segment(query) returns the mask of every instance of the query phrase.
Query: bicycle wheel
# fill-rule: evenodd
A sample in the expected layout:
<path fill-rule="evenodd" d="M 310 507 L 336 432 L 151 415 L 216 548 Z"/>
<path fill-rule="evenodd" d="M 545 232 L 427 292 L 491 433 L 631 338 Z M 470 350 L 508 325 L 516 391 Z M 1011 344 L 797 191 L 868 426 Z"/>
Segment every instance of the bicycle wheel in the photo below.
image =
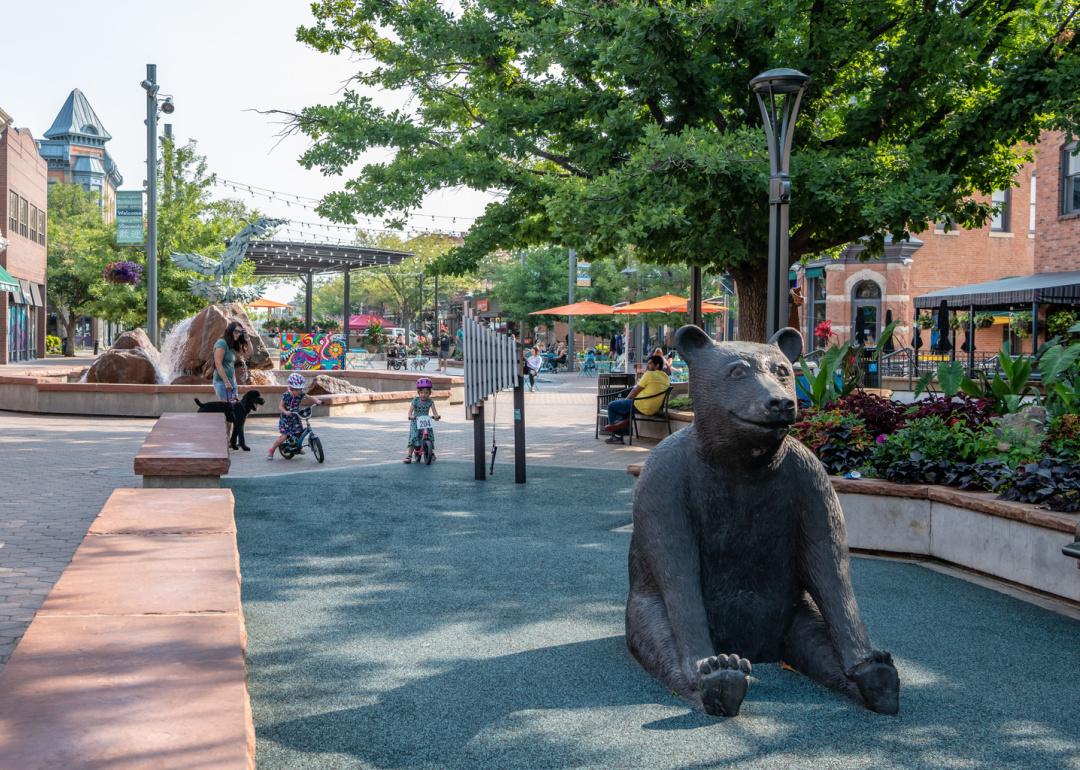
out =
<path fill-rule="evenodd" d="M 424 439 L 422 447 L 423 456 L 425 464 L 430 465 L 434 458 L 433 443 L 430 439 Z"/>
<path fill-rule="evenodd" d="M 290 459 L 294 457 L 295 453 L 292 448 L 284 444 L 279 447 L 279 453 L 282 457 L 286 459 Z"/>
<path fill-rule="evenodd" d="M 318 463 L 322 464 L 324 461 L 324 453 L 320 438 L 312 436 L 309 443 L 314 456 Z"/>

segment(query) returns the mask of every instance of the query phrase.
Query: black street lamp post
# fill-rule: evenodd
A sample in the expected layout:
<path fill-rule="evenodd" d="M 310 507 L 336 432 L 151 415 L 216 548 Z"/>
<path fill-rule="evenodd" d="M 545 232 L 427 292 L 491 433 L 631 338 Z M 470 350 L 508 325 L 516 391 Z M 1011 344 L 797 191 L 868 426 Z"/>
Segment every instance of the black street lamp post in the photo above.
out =
<path fill-rule="evenodd" d="M 789 166 L 794 128 L 801 99 L 810 77 L 796 70 L 783 68 L 766 71 L 751 80 L 750 85 L 757 97 L 762 113 L 768 144 L 771 173 L 769 191 L 770 216 L 766 330 L 767 338 L 786 325 L 788 298 L 787 278 L 788 268 L 789 208 L 791 196 Z"/>

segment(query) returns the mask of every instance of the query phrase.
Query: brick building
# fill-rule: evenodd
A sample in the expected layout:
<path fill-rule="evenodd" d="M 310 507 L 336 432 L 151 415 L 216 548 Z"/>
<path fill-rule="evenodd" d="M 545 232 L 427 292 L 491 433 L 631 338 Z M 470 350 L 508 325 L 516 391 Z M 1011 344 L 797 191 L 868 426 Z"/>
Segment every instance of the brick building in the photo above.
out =
<path fill-rule="evenodd" d="M 1076 144 L 1067 145 L 1061 133 L 1045 133 L 1035 150 L 1035 161 L 1022 167 L 1009 190 L 994 193 L 991 200 L 1004 206 L 983 228 L 973 230 L 957 229 L 940 224 L 903 242 L 887 242 L 884 257 L 870 262 L 859 262 L 860 244 L 849 245 L 838 260 L 823 259 L 795 267 L 791 275 L 806 299 L 799 316 L 809 346 L 817 323 L 829 319 L 833 332 L 842 341 L 854 339 L 860 330 L 866 339 L 873 339 L 884 326 L 888 315 L 898 322 L 895 334 L 897 346 L 911 346 L 916 315 L 915 299 L 939 291 L 1039 273 L 1080 270 L 1080 155 L 1074 154 Z M 986 312 L 986 324 L 994 316 L 992 325 L 976 330 L 976 350 L 990 352 L 998 350 L 1009 340 L 1015 351 L 1019 343 L 1008 322 L 1008 305 Z M 929 346 L 933 332 L 923 332 L 923 343 Z M 1031 305 L 1014 307 L 1017 311 L 1030 311 Z M 968 305 L 955 306 L 955 310 L 968 310 Z M 1044 318 L 1048 309 L 1045 305 L 1039 314 Z"/>
<path fill-rule="evenodd" d="M 0 364 L 43 358 L 45 353 L 47 235 L 47 164 L 39 155 L 35 141 L 28 129 L 16 127 L 9 115 L 0 109 Z"/>

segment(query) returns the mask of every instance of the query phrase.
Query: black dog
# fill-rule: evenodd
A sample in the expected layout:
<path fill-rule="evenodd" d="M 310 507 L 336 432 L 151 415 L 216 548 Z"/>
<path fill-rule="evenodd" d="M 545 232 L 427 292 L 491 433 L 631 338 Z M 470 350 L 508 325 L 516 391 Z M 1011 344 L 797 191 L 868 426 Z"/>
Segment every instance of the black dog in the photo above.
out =
<path fill-rule="evenodd" d="M 251 451 L 246 444 L 244 436 L 244 425 L 248 415 L 257 410 L 258 406 L 266 403 L 258 390 L 251 390 L 243 394 L 239 401 L 231 402 L 216 401 L 204 404 L 197 399 L 193 399 L 199 408 L 197 412 L 218 413 L 225 413 L 226 422 L 233 424 L 230 440 L 230 448 Z"/>

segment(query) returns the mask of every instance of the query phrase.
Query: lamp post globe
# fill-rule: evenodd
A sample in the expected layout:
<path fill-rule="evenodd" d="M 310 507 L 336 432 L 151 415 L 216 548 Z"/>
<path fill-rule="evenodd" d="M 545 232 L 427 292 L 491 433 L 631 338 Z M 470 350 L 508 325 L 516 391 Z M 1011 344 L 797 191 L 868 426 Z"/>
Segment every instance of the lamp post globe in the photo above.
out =
<path fill-rule="evenodd" d="M 770 165 L 769 201 L 770 211 L 768 278 L 766 316 L 766 337 L 770 337 L 786 324 L 788 295 L 787 282 L 788 260 L 789 207 L 791 196 L 789 165 L 795 124 L 802 96 L 810 80 L 809 76 L 797 70 L 786 68 L 767 70 L 750 80 L 750 87 L 756 95 L 762 114 L 768 146 Z"/>

